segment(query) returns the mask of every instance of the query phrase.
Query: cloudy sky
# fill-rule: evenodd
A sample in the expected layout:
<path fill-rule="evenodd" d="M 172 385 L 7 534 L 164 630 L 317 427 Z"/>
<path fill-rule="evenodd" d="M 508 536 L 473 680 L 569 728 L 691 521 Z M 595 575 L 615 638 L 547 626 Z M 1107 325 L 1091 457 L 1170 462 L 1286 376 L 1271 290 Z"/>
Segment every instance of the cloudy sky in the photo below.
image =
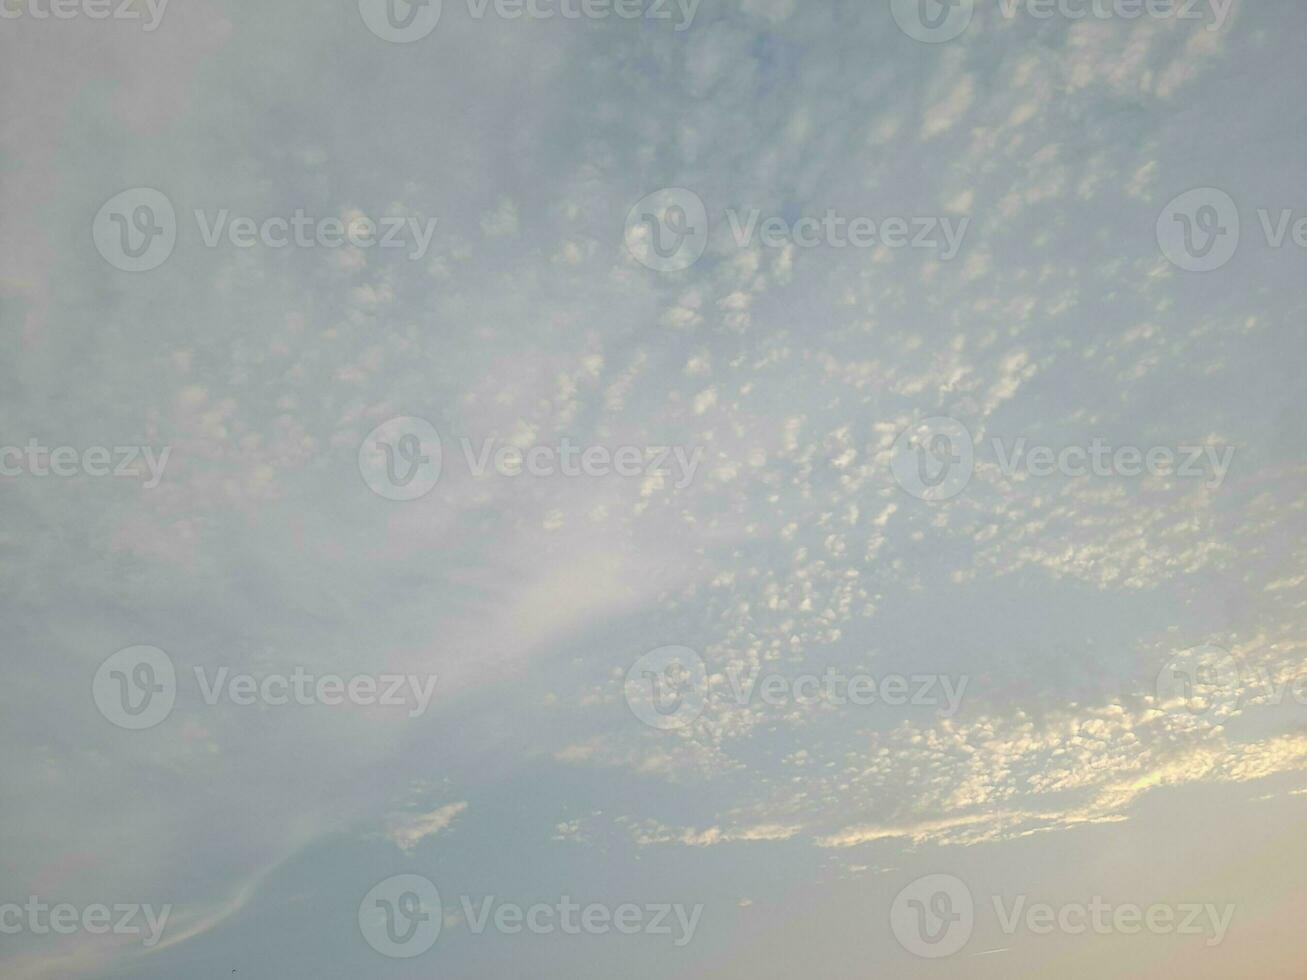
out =
<path fill-rule="evenodd" d="M 1307 437 L 1302 406 L 1307 126 L 1299 1 L 938 0 L 432 0 L 138 0 L 0 0 L 0 607 L 5 625 L 0 693 L 0 973 L 17 978 L 837 977 L 1301 977 L 1307 777 Z M 595 910 L 587 928 L 567 928 L 567 902 Z M 1104 928 L 1076 928 L 1096 902 L 1110 907 Z M 1157 913 L 1145 929 L 1113 915 L 1124 907 Z"/>

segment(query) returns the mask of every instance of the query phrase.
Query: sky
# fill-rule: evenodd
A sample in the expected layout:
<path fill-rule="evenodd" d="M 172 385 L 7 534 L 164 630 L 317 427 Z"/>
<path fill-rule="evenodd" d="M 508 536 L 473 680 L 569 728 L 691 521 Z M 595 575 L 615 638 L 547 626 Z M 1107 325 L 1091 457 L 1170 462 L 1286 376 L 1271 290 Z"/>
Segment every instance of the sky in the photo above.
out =
<path fill-rule="evenodd" d="M 0 973 L 13 978 L 770 978 L 1301 977 L 1307 770 L 1307 429 L 1302 408 L 1307 122 L 1299 44 L 1307 14 L 1296 0 L 430 0 L 0 0 L 0 664 Z"/>

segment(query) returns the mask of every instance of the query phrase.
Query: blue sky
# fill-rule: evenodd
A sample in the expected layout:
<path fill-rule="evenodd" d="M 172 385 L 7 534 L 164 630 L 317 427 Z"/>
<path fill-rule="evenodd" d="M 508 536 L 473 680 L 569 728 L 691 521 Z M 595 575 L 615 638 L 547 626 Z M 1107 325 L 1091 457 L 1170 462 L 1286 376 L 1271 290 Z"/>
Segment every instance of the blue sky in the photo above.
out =
<path fill-rule="evenodd" d="M 159 942 L 82 928 L 57 936 L 0 914 L 2 972 L 19 978 L 636 976 L 722 977 L 1296 977 L 1307 751 L 1303 234 L 1302 6 L 1287 0 L 1193 5 L 1193 16 L 1119 16 L 1122 3 L 1065 3 L 1045 17 L 1016 2 L 713 0 L 636 16 L 519 17 L 446 0 L 422 37 L 379 37 L 373 0 L 136 4 L 105 20 L 10 0 L 0 27 L 0 479 L 4 654 L 0 902 L 169 906 Z M 475 931 L 466 910 L 496 903 L 702 907 L 692 934 Z M 1233 907 L 1223 933 L 1005 930 L 1001 910 L 1028 903 Z M 365 923 L 373 886 L 413 874 L 439 889 L 439 937 L 418 956 L 385 956 Z M 975 904 L 957 953 L 905 939 L 894 913 L 934 874 L 965 884 Z M 404 679 L 401 704 L 280 702 L 262 682 L 295 675 Z M 113 706 L 138 680 L 168 692 L 138 727 Z M 865 704 L 804 683 L 834 673 L 876 692 Z M 130 462 L 125 476 L 99 475 L 91 448 Z M 914 10 L 945 18 L 949 38 L 910 26 Z M 69 476 L 49 472 L 55 447 L 76 450 Z M 249 674 L 250 704 L 223 685 Z"/>

